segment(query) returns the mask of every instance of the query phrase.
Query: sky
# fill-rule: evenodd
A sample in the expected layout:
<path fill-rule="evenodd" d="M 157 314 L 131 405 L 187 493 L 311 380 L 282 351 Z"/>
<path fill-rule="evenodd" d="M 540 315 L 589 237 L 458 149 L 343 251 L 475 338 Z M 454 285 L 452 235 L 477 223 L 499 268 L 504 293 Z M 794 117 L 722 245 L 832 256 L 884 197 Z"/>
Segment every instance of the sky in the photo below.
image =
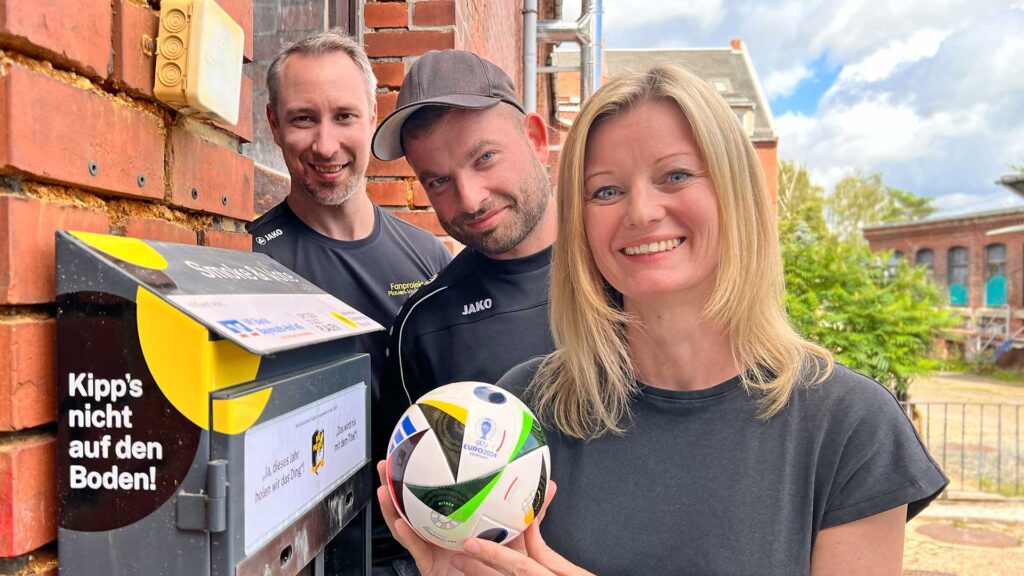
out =
<path fill-rule="evenodd" d="M 881 172 L 887 185 L 932 198 L 941 215 L 1024 206 L 1024 199 L 994 181 L 1012 171 L 1011 165 L 1024 163 L 1024 0 L 604 0 L 604 41 L 607 48 L 685 48 L 727 46 L 734 37 L 744 41 L 769 101 L 779 139 L 779 158 L 805 165 L 814 181 L 829 189 L 846 174 Z M 579 13 L 578 1 L 563 0 L 564 18 L 575 19 Z"/>

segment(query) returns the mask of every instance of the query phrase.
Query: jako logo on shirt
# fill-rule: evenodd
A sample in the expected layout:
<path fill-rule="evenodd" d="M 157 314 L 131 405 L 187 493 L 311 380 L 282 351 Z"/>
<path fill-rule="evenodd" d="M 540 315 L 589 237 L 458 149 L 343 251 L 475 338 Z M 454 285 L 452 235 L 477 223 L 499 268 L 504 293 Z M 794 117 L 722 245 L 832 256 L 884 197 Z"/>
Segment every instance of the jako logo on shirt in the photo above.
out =
<path fill-rule="evenodd" d="M 464 305 L 462 315 L 468 315 L 479 312 L 483 310 L 490 309 L 492 306 L 492 300 L 488 298 L 477 302 Z"/>
<path fill-rule="evenodd" d="M 256 237 L 256 242 L 260 245 L 265 245 L 269 241 L 282 235 L 283 231 L 281 229 L 277 229 L 273 231 L 262 236 Z"/>

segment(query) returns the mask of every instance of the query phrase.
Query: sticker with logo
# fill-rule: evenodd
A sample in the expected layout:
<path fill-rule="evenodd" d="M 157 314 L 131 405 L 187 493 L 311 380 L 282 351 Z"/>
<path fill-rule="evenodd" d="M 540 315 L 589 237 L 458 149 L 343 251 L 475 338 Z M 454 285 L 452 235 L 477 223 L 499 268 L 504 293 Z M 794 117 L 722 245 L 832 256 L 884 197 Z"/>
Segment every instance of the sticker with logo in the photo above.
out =
<path fill-rule="evenodd" d="M 256 243 L 262 246 L 267 244 L 270 241 L 279 237 L 283 235 L 283 231 L 280 228 L 273 231 L 263 235 L 255 237 Z"/>
<path fill-rule="evenodd" d="M 477 420 L 473 428 L 474 432 L 475 438 L 472 442 L 467 441 L 463 443 L 463 451 L 475 457 L 490 460 L 498 457 L 498 452 L 504 444 L 506 434 L 504 430 L 499 431 L 495 422 L 489 418 L 483 417 Z"/>
<path fill-rule="evenodd" d="M 259 335 L 258 331 L 239 320 L 233 319 L 223 320 L 218 322 L 232 332 L 239 335 L 244 338 L 246 337 Z"/>
<path fill-rule="evenodd" d="M 316 429 L 312 436 L 311 443 L 311 472 L 318 474 L 320 469 L 324 466 L 325 462 L 324 455 L 324 429 Z"/>
<path fill-rule="evenodd" d="M 436 275 L 426 280 L 419 280 L 403 282 L 390 282 L 387 295 L 392 297 L 407 296 L 412 294 L 422 286 L 433 279 Z"/>
<path fill-rule="evenodd" d="M 465 316 L 480 312 L 492 308 L 492 301 L 491 297 L 468 304 L 464 304 L 463 309 L 461 314 Z"/>

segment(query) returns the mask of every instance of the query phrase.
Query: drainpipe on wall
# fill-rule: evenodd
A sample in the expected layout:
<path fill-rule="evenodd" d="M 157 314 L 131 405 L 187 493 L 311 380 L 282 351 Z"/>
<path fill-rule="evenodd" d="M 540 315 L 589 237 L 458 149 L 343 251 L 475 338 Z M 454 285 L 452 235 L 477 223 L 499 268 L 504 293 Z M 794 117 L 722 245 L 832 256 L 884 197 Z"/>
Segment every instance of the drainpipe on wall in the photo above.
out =
<path fill-rule="evenodd" d="M 574 22 L 564 21 L 537 21 L 537 0 L 524 0 L 524 44 L 523 48 L 524 102 L 528 112 L 536 112 L 536 74 L 541 73 L 549 73 L 580 70 L 581 74 L 581 99 L 587 99 L 601 82 L 598 73 L 600 56 L 600 45 L 599 41 L 601 14 L 601 0 L 583 0 L 582 10 L 580 18 Z M 579 44 L 581 51 L 579 68 L 572 67 L 547 66 L 538 68 L 536 64 L 537 41 L 549 44 L 559 44 L 563 42 L 573 42 Z"/>
<path fill-rule="evenodd" d="M 537 42 L 538 0 L 524 0 L 523 17 L 523 101 L 527 112 L 535 112 L 536 108 Z"/>

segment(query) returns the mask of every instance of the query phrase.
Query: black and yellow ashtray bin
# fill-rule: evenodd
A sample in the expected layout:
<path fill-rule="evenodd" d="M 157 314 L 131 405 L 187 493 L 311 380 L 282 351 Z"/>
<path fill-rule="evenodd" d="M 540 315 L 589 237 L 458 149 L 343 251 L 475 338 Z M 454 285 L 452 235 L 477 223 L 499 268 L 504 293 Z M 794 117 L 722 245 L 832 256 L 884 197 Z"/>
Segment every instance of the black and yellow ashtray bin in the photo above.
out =
<path fill-rule="evenodd" d="M 57 379 L 59 391 L 59 550 L 62 576 L 95 575 L 266 575 L 323 574 L 323 547 L 336 538 L 344 544 L 350 574 L 369 573 L 369 505 L 372 482 L 369 443 L 369 356 L 355 353 L 351 336 L 382 329 L 380 325 L 263 255 L 78 232 L 57 232 Z"/>

